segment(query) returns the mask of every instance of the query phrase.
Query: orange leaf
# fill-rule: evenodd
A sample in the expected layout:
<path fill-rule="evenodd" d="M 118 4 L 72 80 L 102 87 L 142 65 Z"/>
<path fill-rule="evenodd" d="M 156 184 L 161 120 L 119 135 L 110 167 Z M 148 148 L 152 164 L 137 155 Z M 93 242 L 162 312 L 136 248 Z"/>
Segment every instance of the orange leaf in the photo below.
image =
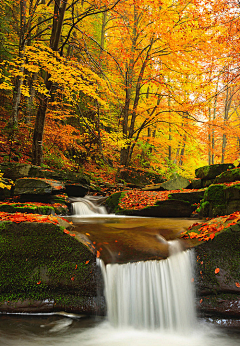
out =
<path fill-rule="evenodd" d="M 90 234 L 88 233 L 84 233 L 88 236 L 90 236 Z"/>
<path fill-rule="evenodd" d="M 236 287 L 240 288 L 240 283 L 237 282 L 235 283 Z"/>
<path fill-rule="evenodd" d="M 220 269 L 218 268 L 215 269 L 215 274 L 219 273 L 220 271 Z"/>
<path fill-rule="evenodd" d="M 88 260 L 84 263 L 87 264 L 91 261 Z"/>

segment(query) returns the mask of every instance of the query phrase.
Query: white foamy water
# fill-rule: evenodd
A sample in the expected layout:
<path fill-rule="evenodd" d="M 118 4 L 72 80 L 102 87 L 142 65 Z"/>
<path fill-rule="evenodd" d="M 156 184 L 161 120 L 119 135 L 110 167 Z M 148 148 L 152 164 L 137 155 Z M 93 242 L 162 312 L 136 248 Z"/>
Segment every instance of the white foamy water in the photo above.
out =
<path fill-rule="evenodd" d="M 73 215 L 76 216 L 83 216 L 90 215 L 88 216 L 97 215 L 107 214 L 106 208 L 103 206 L 99 206 L 95 203 L 89 199 L 85 197 L 86 198 L 78 198 L 78 201 L 72 203 L 72 207 Z"/>
<path fill-rule="evenodd" d="M 105 295 L 107 303 L 107 314 L 109 322 L 116 327 L 125 327 L 132 326 L 139 329 L 153 330 L 158 329 L 161 331 L 175 331 L 183 333 L 187 333 L 195 327 L 196 323 L 196 315 L 194 305 L 194 289 L 192 281 L 191 252 L 189 251 L 181 252 L 179 241 L 170 242 L 170 249 L 171 255 L 165 260 L 140 262 L 121 264 L 107 264 L 106 268 L 100 259 L 100 264 L 103 273 L 105 285 Z"/>

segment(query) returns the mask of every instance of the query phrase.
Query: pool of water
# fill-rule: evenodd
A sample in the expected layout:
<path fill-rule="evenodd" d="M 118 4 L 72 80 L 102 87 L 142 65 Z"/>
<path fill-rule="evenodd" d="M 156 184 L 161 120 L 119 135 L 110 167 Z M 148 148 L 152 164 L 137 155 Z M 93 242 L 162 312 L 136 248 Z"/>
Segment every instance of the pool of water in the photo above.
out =
<path fill-rule="evenodd" d="M 0 315 L 0 346 L 7 346 L 67 346 L 145 346 L 239 346 L 240 333 L 234 332 L 229 329 L 218 328 L 211 325 L 209 323 L 199 322 L 197 330 L 193 330 L 185 335 L 156 331 L 137 330 L 132 328 L 117 329 L 112 327 L 105 318 L 95 317 L 97 318 L 72 318 L 53 315 L 42 315 L 38 316 L 20 315 Z"/>

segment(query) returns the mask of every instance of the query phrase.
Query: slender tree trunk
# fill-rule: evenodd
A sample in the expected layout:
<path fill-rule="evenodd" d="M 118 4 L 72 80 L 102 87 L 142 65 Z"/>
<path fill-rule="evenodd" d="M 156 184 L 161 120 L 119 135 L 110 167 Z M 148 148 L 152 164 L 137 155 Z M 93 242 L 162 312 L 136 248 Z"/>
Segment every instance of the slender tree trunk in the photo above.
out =
<path fill-rule="evenodd" d="M 13 93 L 13 106 L 10 119 L 10 125 L 13 129 L 17 129 L 18 127 L 18 116 L 21 98 L 21 89 L 23 82 L 24 65 L 23 61 L 21 65 L 19 68 L 19 74 L 16 78 L 15 85 Z M 20 59 L 24 59 L 25 53 L 25 45 L 26 39 L 25 41 L 26 29 L 26 0 L 20 0 L 20 26 L 19 47 L 19 57 Z"/>
<path fill-rule="evenodd" d="M 33 137 L 32 154 L 32 163 L 39 166 L 42 164 L 43 156 L 43 147 L 42 149 L 44 130 L 45 120 L 48 103 L 48 96 L 42 95 L 37 113 L 36 118 Z M 50 48 L 54 51 L 58 50 L 59 43 L 61 35 L 62 27 L 67 4 L 67 0 L 63 1 L 59 0 L 55 0 L 54 15 L 52 30 L 50 41 Z M 45 79 L 45 84 L 48 90 L 50 95 L 52 85 L 52 81 L 49 80 L 51 76 L 48 72 Z"/>

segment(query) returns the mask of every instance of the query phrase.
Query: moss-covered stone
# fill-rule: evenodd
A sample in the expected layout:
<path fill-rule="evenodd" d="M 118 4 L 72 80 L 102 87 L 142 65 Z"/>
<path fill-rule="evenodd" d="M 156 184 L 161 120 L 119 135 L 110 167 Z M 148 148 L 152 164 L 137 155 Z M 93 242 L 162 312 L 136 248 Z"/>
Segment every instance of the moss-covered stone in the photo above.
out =
<path fill-rule="evenodd" d="M 240 181 L 240 168 L 232 168 L 234 169 L 230 169 L 222 173 L 218 176 L 215 178 L 214 183 L 216 184 L 220 183 L 229 182 Z"/>
<path fill-rule="evenodd" d="M 196 267 L 198 294 L 210 294 L 214 295 L 218 292 L 230 292 L 238 294 L 240 293 L 240 288 L 235 284 L 240 282 L 240 225 L 238 224 L 224 229 L 220 232 L 215 234 L 214 239 L 201 244 L 195 248 L 195 250 L 197 257 L 197 269 Z M 216 268 L 220 270 L 215 272 Z"/>
<path fill-rule="evenodd" d="M 95 255 L 88 247 L 74 237 L 66 234 L 62 226 L 46 223 L 35 223 L 23 222 L 18 224 L 11 222 L 1 222 L 0 225 L 0 301 L 24 300 L 29 299 L 38 300 L 47 299 L 51 300 L 57 294 L 62 297 L 71 294 L 77 297 L 89 296 L 97 296 L 97 286 L 95 272 Z"/>
<path fill-rule="evenodd" d="M 122 191 L 124 192 L 118 192 L 113 194 L 108 198 L 106 200 L 105 205 L 109 213 L 116 213 L 120 212 L 121 208 L 120 209 L 119 204 L 122 198 L 125 196 L 126 192 Z"/>
<path fill-rule="evenodd" d="M 78 183 L 86 185 L 90 185 L 90 179 L 88 175 L 82 172 L 75 173 L 75 172 L 56 170 L 57 171 L 44 169 L 38 166 L 14 162 L 9 163 L 2 163 L 0 166 L 0 170 L 4 173 L 4 177 L 14 180 L 21 178 L 28 177 L 33 177 L 57 180 L 64 182 Z"/>
<path fill-rule="evenodd" d="M 213 165 L 209 165 L 201 167 L 195 170 L 195 174 L 196 178 L 199 178 L 207 180 L 216 178 L 219 175 L 223 172 L 228 170 L 234 168 L 234 165 L 232 164 L 215 164 Z"/>
<path fill-rule="evenodd" d="M 0 211 L 3 212 L 14 213 L 18 212 L 27 213 L 39 214 L 46 215 L 50 215 L 55 213 L 55 208 L 51 206 L 37 206 L 33 205 L 21 203 L 11 204 L 6 204 L 2 203 L 4 204 L 0 204 Z M 57 213 L 55 214 L 59 214 L 61 213 Z"/>
<path fill-rule="evenodd" d="M 157 201 L 156 205 L 146 207 L 141 209 L 137 209 L 121 210 L 117 211 L 117 214 L 133 216 L 155 217 L 188 217 L 190 216 L 192 212 L 192 208 L 190 203 L 186 201 L 175 200 L 171 199 L 173 200 Z"/>
<path fill-rule="evenodd" d="M 159 174 L 155 172 L 147 170 L 133 168 L 133 167 L 129 168 L 121 169 L 117 174 L 117 179 L 118 181 L 122 181 L 139 186 L 147 185 L 150 184 L 154 183 L 156 184 L 161 183 L 164 181 L 163 177 Z"/>
<path fill-rule="evenodd" d="M 201 190 L 199 191 L 189 192 L 185 193 L 183 192 L 177 193 L 173 193 L 168 195 L 168 199 L 171 200 L 169 199 L 181 200 L 189 202 L 190 204 L 199 203 L 201 199 L 203 199 L 205 190 Z"/>

